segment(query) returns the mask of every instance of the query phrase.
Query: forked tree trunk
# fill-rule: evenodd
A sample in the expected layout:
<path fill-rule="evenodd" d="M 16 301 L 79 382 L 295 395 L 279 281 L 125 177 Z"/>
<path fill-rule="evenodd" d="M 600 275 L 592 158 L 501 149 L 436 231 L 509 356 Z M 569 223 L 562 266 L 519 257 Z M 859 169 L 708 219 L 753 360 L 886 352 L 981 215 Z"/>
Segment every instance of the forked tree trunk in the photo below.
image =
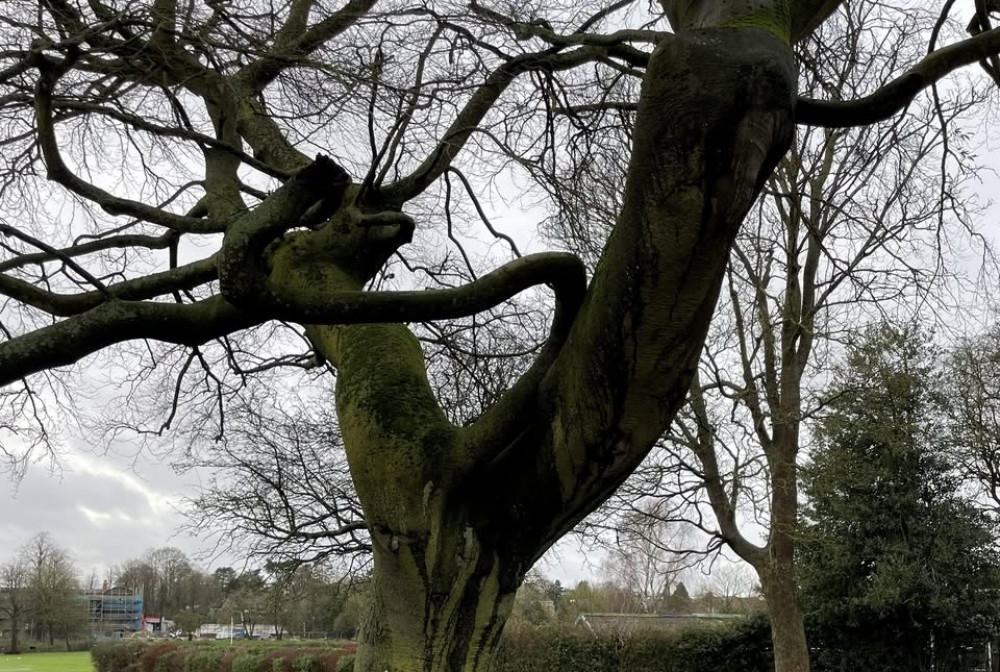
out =
<path fill-rule="evenodd" d="M 404 325 L 314 326 L 309 333 L 318 350 L 337 367 L 337 413 L 350 468 L 373 540 L 375 564 L 371 613 L 362 625 L 357 672 L 477 672 L 489 668 L 517 588 L 534 561 L 555 541 L 601 503 L 635 469 L 676 414 L 690 384 L 720 290 L 727 258 L 740 224 L 792 138 L 795 72 L 790 47 L 765 29 L 736 27 L 685 32 L 665 37 L 650 59 L 637 116 L 623 209 L 565 346 L 543 380 L 522 397 L 509 395 L 468 427 L 455 427 L 446 419 L 429 385 L 419 343 Z M 272 273 L 308 292 L 317 282 L 356 290 L 365 276 L 342 266 L 364 255 L 309 255 L 290 246 L 275 253 Z"/>

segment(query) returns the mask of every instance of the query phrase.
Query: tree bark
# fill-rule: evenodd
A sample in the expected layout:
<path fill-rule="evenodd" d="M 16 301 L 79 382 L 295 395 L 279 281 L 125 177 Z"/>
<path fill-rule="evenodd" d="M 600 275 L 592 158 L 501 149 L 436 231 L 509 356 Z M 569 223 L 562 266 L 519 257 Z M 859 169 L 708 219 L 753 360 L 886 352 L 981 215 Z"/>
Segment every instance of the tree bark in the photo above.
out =
<path fill-rule="evenodd" d="M 798 589 L 793 564 L 788 560 L 780 560 L 775 559 L 768 570 L 761 572 L 762 587 L 770 618 L 774 656 L 775 672 L 810 672 L 809 652 L 806 640 L 803 617 L 797 596 Z"/>
<path fill-rule="evenodd" d="M 504 624 L 510 613 L 520 577 L 505 566 L 500 553 L 481 544 L 470 526 L 463 532 L 458 528 L 432 535 L 425 533 L 411 535 L 406 540 L 395 534 L 377 534 L 371 600 L 366 618 L 362 624 L 357 664 L 359 670 L 390 670 L 394 672 L 437 672 L 447 670 L 469 672 L 488 670 Z"/>
<path fill-rule="evenodd" d="M 798 378 L 786 373 L 783 380 L 786 384 L 783 393 L 787 411 L 780 422 L 776 422 L 774 441 L 767 456 L 771 478 L 771 528 L 767 548 L 767 560 L 756 567 L 770 615 L 775 667 L 775 672 L 810 672 L 810 661 L 799 597 L 795 563 L 795 549 L 798 526 L 798 488 L 796 459 L 799 439 L 799 391 Z M 792 361 L 787 354 L 784 361 Z"/>

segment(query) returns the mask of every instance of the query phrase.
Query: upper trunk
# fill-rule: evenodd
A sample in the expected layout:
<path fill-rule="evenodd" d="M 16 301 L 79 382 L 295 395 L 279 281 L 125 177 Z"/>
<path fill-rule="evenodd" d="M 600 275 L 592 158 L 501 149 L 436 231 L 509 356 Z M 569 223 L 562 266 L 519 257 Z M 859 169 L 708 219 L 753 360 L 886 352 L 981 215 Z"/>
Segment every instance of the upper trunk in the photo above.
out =
<path fill-rule="evenodd" d="M 549 490 L 559 493 L 559 513 L 543 532 L 542 544 L 551 543 L 601 502 L 638 465 L 675 416 L 689 388 L 716 304 L 729 253 L 740 224 L 792 139 L 795 72 L 790 49 L 771 33 L 751 27 L 691 31 L 668 37 L 656 49 L 649 64 L 637 117 L 623 209 L 597 270 L 586 301 L 561 356 L 545 385 L 543 397 L 551 403 L 542 419 L 547 437 L 546 450 L 538 452 L 540 481 L 526 482 L 522 497 Z"/>

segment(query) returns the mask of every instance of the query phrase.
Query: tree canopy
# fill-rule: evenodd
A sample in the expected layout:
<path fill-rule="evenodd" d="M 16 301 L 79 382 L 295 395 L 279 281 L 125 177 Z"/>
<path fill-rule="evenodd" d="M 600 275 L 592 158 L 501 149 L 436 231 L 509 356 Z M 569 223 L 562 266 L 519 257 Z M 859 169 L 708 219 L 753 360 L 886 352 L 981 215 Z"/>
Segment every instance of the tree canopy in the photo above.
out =
<path fill-rule="evenodd" d="M 47 448 L 84 393 L 107 395 L 75 375 L 82 359 L 123 390 L 100 419 L 101 437 L 184 428 L 184 441 L 216 439 L 229 431 L 227 410 L 324 379 L 334 380 L 337 423 L 373 553 L 372 607 L 361 633 L 359 670 L 478 670 L 487 666 L 519 585 L 539 555 L 603 501 L 636 467 L 674 418 L 691 385 L 739 227 L 801 125 L 844 127 L 888 119 L 951 71 L 981 61 L 994 74 L 1000 31 L 991 29 L 986 3 L 977 3 L 975 35 L 940 46 L 953 3 L 944 3 L 927 50 L 881 76 L 857 100 L 801 96 L 793 45 L 809 36 L 844 3 L 836 0 L 662 0 L 659 6 L 628 2 L 494 4 L 371 0 L 205 3 L 48 0 L 13 4 L 0 25 L 0 144 L 0 296 L 0 445 L 18 466 L 29 451 Z M 588 249 L 594 268 L 565 250 L 522 254 L 482 194 L 540 200 L 554 232 L 604 218 L 612 233 Z M 808 651 L 794 618 L 775 620 L 775 665 L 780 672 L 808 669 Z M 476 381 L 495 376 L 479 395 L 432 378 L 494 353 L 513 355 L 511 366 L 470 366 Z M 779 604 L 795 586 L 772 567 L 763 587 Z M 526 310 L 515 295 L 551 291 L 549 310 Z M 357 520 L 320 517 L 351 533 Z M 488 234 L 500 247 L 472 242 Z"/>

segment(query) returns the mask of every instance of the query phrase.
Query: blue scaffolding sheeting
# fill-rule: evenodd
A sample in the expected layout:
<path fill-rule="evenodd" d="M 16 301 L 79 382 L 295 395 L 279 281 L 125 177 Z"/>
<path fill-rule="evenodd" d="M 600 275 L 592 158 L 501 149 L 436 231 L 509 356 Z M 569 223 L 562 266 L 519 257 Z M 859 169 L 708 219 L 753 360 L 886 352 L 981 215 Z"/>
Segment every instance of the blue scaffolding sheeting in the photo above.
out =
<path fill-rule="evenodd" d="M 100 636 L 124 636 L 132 632 L 141 631 L 143 622 L 143 594 L 131 590 L 119 588 L 112 588 L 107 590 L 85 593 L 88 604 L 88 621 L 93 634 Z"/>

